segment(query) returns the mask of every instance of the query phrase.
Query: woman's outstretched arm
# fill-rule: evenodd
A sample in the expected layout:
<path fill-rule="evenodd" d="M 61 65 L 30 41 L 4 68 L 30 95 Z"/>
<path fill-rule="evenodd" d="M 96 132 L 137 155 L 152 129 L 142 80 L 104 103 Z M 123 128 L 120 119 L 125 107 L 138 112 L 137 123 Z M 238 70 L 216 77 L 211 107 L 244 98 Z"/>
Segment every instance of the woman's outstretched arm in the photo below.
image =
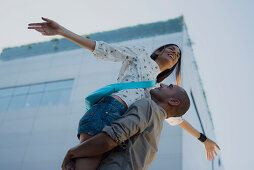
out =
<path fill-rule="evenodd" d="M 200 136 L 200 132 L 195 129 L 190 123 L 187 122 L 189 121 L 183 120 L 183 122 L 178 125 L 185 130 L 193 136 L 197 138 L 201 137 Z"/>
<path fill-rule="evenodd" d="M 215 146 L 216 147 L 220 150 L 219 146 L 213 141 L 208 138 L 203 142 L 203 143 L 206 150 L 206 152 L 207 160 L 211 161 L 211 156 L 214 161 L 214 155 L 213 155 L 214 153 L 217 157 L 217 154 L 215 150 Z M 198 139 L 200 136 L 200 132 L 195 129 L 192 125 L 185 120 L 183 120 L 183 122 L 179 124 L 179 126 Z"/>
<path fill-rule="evenodd" d="M 87 49 L 93 52 L 95 48 L 95 41 L 81 36 L 74 33 L 62 26 L 54 21 L 47 18 L 42 17 L 42 20 L 46 22 L 36 23 L 32 23 L 28 24 L 28 29 L 33 29 L 37 31 L 46 36 L 50 36 L 59 35 L 63 36 L 68 39 L 81 46 L 82 47 Z"/>

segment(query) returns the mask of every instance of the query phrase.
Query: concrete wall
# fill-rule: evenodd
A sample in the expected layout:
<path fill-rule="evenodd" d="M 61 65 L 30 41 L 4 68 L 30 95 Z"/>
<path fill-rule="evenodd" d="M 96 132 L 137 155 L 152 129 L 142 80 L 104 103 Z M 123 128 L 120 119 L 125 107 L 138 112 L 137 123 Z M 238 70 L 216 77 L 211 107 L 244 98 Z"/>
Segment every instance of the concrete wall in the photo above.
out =
<path fill-rule="evenodd" d="M 184 118 L 194 126 L 198 130 L 214 141 L 216 141 L 214 130 L 209 108 L 206 99 L 205 95 L 205 91 L 202 86 L 202 81 L 199 75 L 198 71 L 198 67 L 195 60 L 191 46 L 189 38 L 186 27 L 183 31 L 183 54 L 184 58 L 183 63 L 183 72 L 184 76 L 183 78 L 184 82 L 183 87 L 187 90 L 191 100 L 191 105 L 189 111 L 185 114 Z M 219 164 L 219 160 L 220 156 L 217 156 L 214 161 L 209 162 L 206 158 L 206 152 L 204 147 L 202 143 L 193 137 L 189 134 L 183 130 L 182 142 L 183 150 L 183 160 L 182 158 L 183 166 L 183 170 L 218 170 L 223 169 Z"/>

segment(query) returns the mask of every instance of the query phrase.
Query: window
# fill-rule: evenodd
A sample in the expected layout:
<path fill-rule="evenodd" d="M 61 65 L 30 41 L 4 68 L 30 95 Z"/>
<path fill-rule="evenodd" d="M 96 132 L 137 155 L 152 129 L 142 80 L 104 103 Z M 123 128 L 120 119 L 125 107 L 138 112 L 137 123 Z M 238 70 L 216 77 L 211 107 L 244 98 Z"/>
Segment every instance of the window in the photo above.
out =
<path fill-rule="evenodd" d="M 60 104 L 67 104 L 69 101 L 71 91 L 73 83 L 73 79 L 71 80 L 66 80 L 42 83 L 23 86 L 14 87 L 8 88 L 4 88 L 0 89 L 0 112 L 3 111 L 13 110 L 20 109 L 36 107 L 41 106 L 48 106 Z"/>

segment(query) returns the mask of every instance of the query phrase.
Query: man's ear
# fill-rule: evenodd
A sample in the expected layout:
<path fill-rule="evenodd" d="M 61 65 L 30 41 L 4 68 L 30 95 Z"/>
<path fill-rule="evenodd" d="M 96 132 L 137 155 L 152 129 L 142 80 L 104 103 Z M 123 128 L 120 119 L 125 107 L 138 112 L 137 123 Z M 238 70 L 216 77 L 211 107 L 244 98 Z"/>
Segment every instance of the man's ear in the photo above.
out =
<path fill-rule="evenodd" d="M 168 104 L 173 106 L 177 106 L 180 105 L 180 101 L 178 99 L 174 98 L 169 98 L 168 100 Z"/>

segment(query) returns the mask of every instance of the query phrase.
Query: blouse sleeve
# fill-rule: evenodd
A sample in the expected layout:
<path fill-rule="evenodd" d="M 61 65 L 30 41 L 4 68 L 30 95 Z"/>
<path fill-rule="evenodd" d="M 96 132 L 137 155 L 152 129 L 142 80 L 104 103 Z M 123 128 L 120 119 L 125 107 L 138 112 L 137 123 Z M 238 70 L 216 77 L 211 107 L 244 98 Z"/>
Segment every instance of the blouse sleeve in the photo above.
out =
<path fill-rule="evenodd" d="M 181 117 L 171 117 L 165 120 L 172 126 L 174 126 L 178 125 L 182 123 L 184 119 Z"/>
<path fill-rule="evenodd" d="M 139 55 L 143 50 L 143 48 L 138 48 L 134 46 L 130 48 L 130 47 L 121 46 L 117 46 L 106 43 L 102 41 L 96 41 L 95 49 L 94 49 L 93 53 L 95 58 L 107 61 L 119 62 L 120 61 L 129 60 L 129 61 L 137 59 Z"/>

